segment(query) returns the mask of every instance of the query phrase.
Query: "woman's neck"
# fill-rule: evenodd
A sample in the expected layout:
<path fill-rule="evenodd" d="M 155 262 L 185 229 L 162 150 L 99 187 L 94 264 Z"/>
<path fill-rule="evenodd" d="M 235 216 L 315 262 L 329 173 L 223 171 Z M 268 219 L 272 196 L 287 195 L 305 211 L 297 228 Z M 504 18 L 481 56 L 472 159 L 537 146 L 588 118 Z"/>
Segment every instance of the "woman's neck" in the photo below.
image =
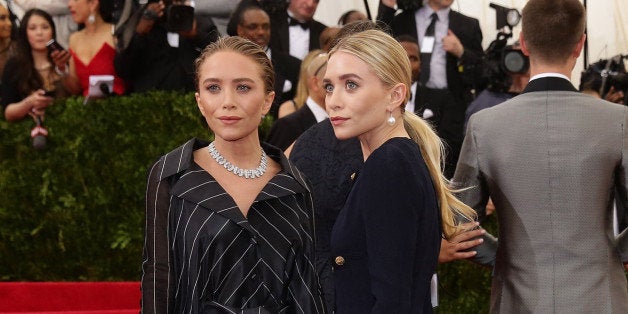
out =
<path fill-rule="evenodd" d="M 84 30 L 85 34 L 95 34 L 99 32 L 105 27 L 106 27 L 110 24 L 106 22 L 105 22 L 100 15 L 94 15 L 95 19 L 93 23 L 86 22 L 83 30 Z"/>
<path fill-rule="evenodd" d="M 35 68 L 40 68 L 47 65 L 50 65 L 50 61 L 48 57 L 48 51 L 46 50 L 42 51 L 36 50 L 32 50 L 31 52 L 33 57 L 33 61 Z"/>
<path fill-rule="evenodd" d="M 403 137 L 410 138 L 404 126 L 403 117 L 399 117 L 394 126 L 382 125 L 373 130 L 372 130 L 357 137 L 360 141 L 364 159 L 366 161 L 370 154 L 378 148 L 383 144 L 392 138 L 399 137 Z"/>
<path fill-rule="evenodd" d="M 228 141 L 221 139 L 218 137 L 215 139 L 214 144 L 219 153 L 225 157 L 230 162 L 241 167 L 253 168 L 258 164 L 261 153 L 259 138 L 260 137 L 252 135 L 236 141 Z"/>

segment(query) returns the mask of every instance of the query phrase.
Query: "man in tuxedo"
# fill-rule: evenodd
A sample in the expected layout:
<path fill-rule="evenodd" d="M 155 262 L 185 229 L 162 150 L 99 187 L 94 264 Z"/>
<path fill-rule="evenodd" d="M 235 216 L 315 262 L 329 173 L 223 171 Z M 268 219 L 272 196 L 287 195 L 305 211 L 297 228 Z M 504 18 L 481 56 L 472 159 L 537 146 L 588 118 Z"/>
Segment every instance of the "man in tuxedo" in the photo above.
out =
<path fill-rule="evenodd" d="M 586 12 L 579 0 L 529 0 L 523 9 L 520 42 L 523 53 L 529 56 L 531 80 L 521 94 L 497 106 L 480 111 L 471 116 L 454 178 L 455 187 L 469 188 L 460 193 L 461 200 L 476 210 L 481 219 L 484 215 L 484 207 L 490 196 L 495 205 L 500 231 L 492 282 L 491 313 L 628 313 L 628 293 L 624 268 L 628 263 L 628 230 L 616 237 L 612 233 L 613 200 L 615 196 L 623 205 L 628 203 L 626 184 L 628 177 L 628 108 L 579 93 L 568 80 L 585 43 Z M 494 249 L 485 250 L 486 241 L 478 250 L 478 258 L 496 253 Z"/>
<path fill-rule="evenodd" d="M 482 35 L 478 20 L 451 10 L 452 0 L 427 0 L 424 5 L 406 9 L 395 16 L 396 0 L 381 0 L 377 19 L 390 25 L 395 36 L 404 34 L 414 37 L 421 48 L 421 74 L 420 81 L 425 88 L 420 98 L 419 114 L 423 117 L 423 111 L 427 111 L 424 117 L 432 123 L 448 147 L 447 160 L 445 167 L 445 174 L 449 179 L 453 174 L 463 137 L 463 126 L 466 107 L 472 98 L 471 92 L 475 87 L 475 80 L 483 52 L 481 45 Z"/>
<path fill-rule="evenodd" d="M 318 6 L 319 0 L 290 0 L 287 9 L 276 13 L 271 16 L 273 21 L 271 29 L 271 45 L 273 49 L 283 51 L 302 60 L 308 52 L 316 49 L 320 49 L 319 37 L 323 30 L 327 27 L 320 22 L 313 19 L 314 14 Z"/>
<path fill-rule="evenodd" d="M 281 103 L 294 97 L 299 75 L 299 71 L 301 64 L 300 60 L 286 53 L 272 49 L 269 45 L 271 34 L 271 24 L 269 16 L 262 8 L 255 4 L 251 4 L 241 9 L 235 17 L 237 20 L 237 35 L 241 37 L 246 38 L 254 42 L 264 49 L 272 62 L 275 74 L 275 98 L 269 114 L 277 119 L 278 108 Z"/>

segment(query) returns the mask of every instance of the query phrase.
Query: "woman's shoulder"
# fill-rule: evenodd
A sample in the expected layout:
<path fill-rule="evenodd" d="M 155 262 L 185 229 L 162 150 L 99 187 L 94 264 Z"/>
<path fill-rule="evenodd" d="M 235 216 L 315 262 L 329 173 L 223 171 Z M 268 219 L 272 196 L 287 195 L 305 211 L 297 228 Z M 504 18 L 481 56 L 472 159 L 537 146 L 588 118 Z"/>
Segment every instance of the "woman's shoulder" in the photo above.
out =
<path fill-rule="evenodd" d="M 182 145 L 159 157 L 157 161 L 153 163 L 151 169 L 160 169 L 158 172 L 151 176 L 152 179 L 158 181 L 188 169 L 192 165 L 193 159 L 193 152 L 198 149 L 208 145 L 208 142 L 195 138 L 193 138 Z"/>
<path fill-rule="evenodd" d="M 377 161 L 381 162 L 384 161 L 388 162 L 396 160 L 401 161 L 400 158 L 410 158 L 414 156 L 417 152 L 420 153 L 420 151 L 417 143 L 412 140 L 408 138 L 402 137 L 395 137 L 388 140 L 375 150 L 373 151 L 371 155 L 367 160 L 372 159 L 373 161 Z"/>

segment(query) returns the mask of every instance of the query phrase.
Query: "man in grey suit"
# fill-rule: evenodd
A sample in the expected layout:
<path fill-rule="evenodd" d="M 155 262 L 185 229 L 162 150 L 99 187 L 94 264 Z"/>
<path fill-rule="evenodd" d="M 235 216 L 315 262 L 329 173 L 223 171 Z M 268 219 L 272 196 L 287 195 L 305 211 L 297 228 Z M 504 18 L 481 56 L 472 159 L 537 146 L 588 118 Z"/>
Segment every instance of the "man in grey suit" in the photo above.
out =
<path fill-rule="evenodd" d="M 500 234 L 496 252 L 478 248 L 478 260 L 496 253 L 491 295 L 491 313 L 628 313 L 627 281 L 622 264 L 628 262 L 628 231 L 615 238 L 612 231 L 612 210 L 614 197 L 627 204 L 626 188 L 628 160 L 628 113 L 625 107 L 578 93 L 568 79 L 584 45 L 585 11 L 579 0 L 530 0 L 523 10 L 522 31 L 520 37 L 523 52 L 530 57 L 531 80 L 521 95 L 494 107 L 478 112 L 471 117 L 454 178 L 455 185 L 469 188 L 459 194 L 462 200 L 477 210 L 482 218 L 487 200 L 491 197 L 497 210 Z"/>

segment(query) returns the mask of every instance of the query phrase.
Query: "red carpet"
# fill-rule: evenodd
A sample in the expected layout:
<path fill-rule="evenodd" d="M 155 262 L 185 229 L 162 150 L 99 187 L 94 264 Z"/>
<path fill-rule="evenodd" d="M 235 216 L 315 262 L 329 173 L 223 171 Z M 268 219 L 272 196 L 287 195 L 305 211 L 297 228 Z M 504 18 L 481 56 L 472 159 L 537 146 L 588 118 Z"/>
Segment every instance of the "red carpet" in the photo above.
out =
<path fill-rule="evenodd" d="M 132 313 L 137 314 L 140 307 L 140 282 L 0 282 L 0 313 L 4 314 L 9 313 L 36 313 L 57 314 L 61 313 L 82 314 L 106 314 L 121 313 L 128 314 Z"/>

